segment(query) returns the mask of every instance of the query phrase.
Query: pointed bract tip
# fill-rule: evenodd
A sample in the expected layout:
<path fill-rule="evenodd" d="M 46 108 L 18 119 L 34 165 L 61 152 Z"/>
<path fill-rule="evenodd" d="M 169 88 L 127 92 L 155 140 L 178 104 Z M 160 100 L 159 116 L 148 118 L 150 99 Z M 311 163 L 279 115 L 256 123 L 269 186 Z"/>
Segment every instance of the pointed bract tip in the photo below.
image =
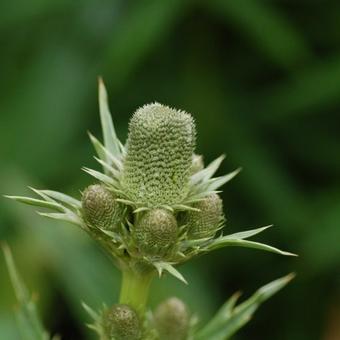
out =
<path fill-rule="evenodd" d="M 299 255 L 294 253 L 283 251 L 282 254 L 287 256 L 298 257 L 299 257 Z"/>
<path fill-rule="evenodd" d="M 282 278 L 287 282 L 287 283 L 291 281 L 297 276 L 295 272 L 293 272 L 289 274 Z"/>
<path fill-rule="evenodd" d="M 98 77 L 98 87 L 99 97 L 103 98 L 103 99 L 107 100 L 107 93 L 104 81 L 103 81 L 102 77 Z"/>

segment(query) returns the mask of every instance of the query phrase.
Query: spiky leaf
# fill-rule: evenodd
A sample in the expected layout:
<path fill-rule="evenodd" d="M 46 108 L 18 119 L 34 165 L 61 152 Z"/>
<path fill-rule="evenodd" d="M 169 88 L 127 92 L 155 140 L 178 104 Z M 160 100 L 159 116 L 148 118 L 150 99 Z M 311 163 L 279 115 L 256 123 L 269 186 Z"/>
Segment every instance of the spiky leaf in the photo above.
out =
<path fill-rule="evenodd" d="M 195 340 L 224 340 L 228 339 L 251 319 L 254 313 L 262 303 L 276 293 L 291 281 L 295 274 L 290 274 L 286 276 L 271 282 L 258 290 L 248 299 L 239 305 L 234 307 L 239 294 L 235 294 L 226 302 L 208 324 L 195 335 Z"/>
<path fill-rule="evenodd" d="M 3 243 L 2 248 L 12 283 L 18 303 L 17 318 L 21 334 L 23 340 L 47 340 L 51 338 L 48 333 L 44 328 L 40 319 L 35 303 L 32 298 L 30 294 L 24 284 L 19 274 L 15 265 L 13 257 L 9 247 Z"/>
<path fill-rule="evenodd" d="M 100 116 L 103 134 L 104 146 L 111 152 L 113 156 L 120 156 L 120 148 L 118 138 L 117 138 L 112 119 L 108 104 L 107 92 L 102 78 L 99 78 L 99 102 Z"/>

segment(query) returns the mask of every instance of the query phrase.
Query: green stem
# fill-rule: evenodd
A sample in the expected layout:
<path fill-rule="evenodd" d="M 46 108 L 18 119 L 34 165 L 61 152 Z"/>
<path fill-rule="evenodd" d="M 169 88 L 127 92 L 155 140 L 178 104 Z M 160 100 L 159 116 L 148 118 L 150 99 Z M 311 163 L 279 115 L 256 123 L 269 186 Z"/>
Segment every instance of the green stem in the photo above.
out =
<path fill-rule="evenodd" d="M 127 304 L 135 308 L 137 312 L 142 313 L 144 312 L 146 304 L 148 297 L 150 285 L 153 278 L 154 272 L 140 273 L 130 270 L 126 270 L 122 272 L 122 282 L 120 296 L 120 304 Z"/>

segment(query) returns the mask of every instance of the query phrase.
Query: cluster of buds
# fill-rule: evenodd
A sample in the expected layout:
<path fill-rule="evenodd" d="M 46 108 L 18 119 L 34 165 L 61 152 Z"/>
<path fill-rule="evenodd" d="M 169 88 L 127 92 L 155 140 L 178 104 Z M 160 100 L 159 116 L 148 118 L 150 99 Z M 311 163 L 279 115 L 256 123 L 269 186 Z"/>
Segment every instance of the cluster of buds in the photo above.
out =
<path fill-rule="evenodd" d="M 100 183 L 89 186 L 84 191 L 82 197 L 81 218 L 90 233 L 95 234 L 97 239 L 104 243 L 124 270 L 124 266 L 135 267 L 142 263 L 148 265 L 161 273 L 172 265 L 186 261 L 208 244 L 222 226 L 224 221 L 222 201 L 217 192 L 217 188 L 233 176 L 226 176 L 215 179 L 211 177 L 217 169 L 216 164 L 211 168 L 204 168 L 202 156 L 195 154 L 195 141 L 196 131 L 193 117 L 186 112 L 173 109 L 157 103 L 144 106 L 136 111 L 130 121 L 128 138 L 125 146 L 120 145 L 116 154 L 112 154 L 102 146 L 107 157 L 100 161 L 107 173 L 102 174 L 90 169 L 85 170 L 101 181 Z"/>
<path fill-rule="evenodd" d="M 130 121 L 127 142 L 123 145 L 116 136 L 107 102 L 105 86 L 100 81 L 99 92 L 100 112 L 104 137 L 104 145 L 91 134 L 90 138 L 97 153 L 96 159 L 103 168 L 103 172 L 87 168 L 83 169 L 97 181 L 83 190 L 81 201 L 56 191 L 33 189 L 40 199 L 17 196 L 9 197 L 21 202 L 54 210 L 54 212 L 39 212 L 44 216 L 69 222 L 78 225 L 103 247 L 123 274 L 122 288 L 119 303 L 98 313 L 85 306 L 94 319 L 93 327 L 103 340 L 124 339 L 128 340 L 149 339 L 165 339 L 182 340 L 191 338 L 192 318 L 183 302 L 175 298 L 163 302 L 150 317 L 147 311 L 146 306 L 150 283 L 155 275 L 161 276 L 166 272 L 187 283 L 176 267 L 196 256 L 221 247 L 238 246 L 260 249 L 284 255 L 294 255 L 270 246 L 246 239 L 265 230 L 268 226 L 224 236 L 220 230 L 225 222 L 222 201 L 219 195 L 219 188 L 238 173 L 239 169 L 221 177 L 213 177 L 225 157 L 221 156 L 205 167 L 202 155 L 195 154 L 196 129 L 193 117 L 188 113 L 156 103 L 146 105 L 136 111 Z M 218 329 L 221 322 L 212 321 L 213 326 L 209 325 L 193 338 L 210 340 L 212 331 L 217 327 L 216 332 L 225 333 Z M 286 279 L 270 286 L 270 293 L 262 290 L 258 295 L 263 301 L 288 281 Z M 247 319 L 239 307 L 239 312 L 243 320 Z M 235 300 L 227 308 L 233 308 Z M 218 316 L 223 319 L 221 312 Z"/>

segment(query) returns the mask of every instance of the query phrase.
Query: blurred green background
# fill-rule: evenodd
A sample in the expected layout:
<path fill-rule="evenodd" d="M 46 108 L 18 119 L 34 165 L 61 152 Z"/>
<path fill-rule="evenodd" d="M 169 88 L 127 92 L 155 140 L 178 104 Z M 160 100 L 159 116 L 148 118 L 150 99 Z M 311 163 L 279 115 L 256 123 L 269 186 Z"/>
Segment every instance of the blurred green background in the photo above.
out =
<path fill-rule="evenodd" d="M 125 141 L 129 116 L 141 105 L 156 101 L 189 111 L 195 116 L 198 128 L 198 152 L 209 162 L 224 152 L 228 155 L 220 174 L 242 165 L 243 172 L 224 188 L 223 196 L 228 220 L 226 233 L 272 223 L 278 226 L 259 236 L 259 240 L 299 254 L 299 258 L 287 258 L 254 250 L 227 248 L 198 259 L 183 267 L 182 271 L 190 283 L 189 288 L 169 277 L 154 284 L 151 304 L 155 305 L 162 298 L 175 294 L 183 298 L 204 322 L 234 292 L 240 289 L 247 296 L 260 286 L 291 271 L 299 275 L 290 285 L 263 306 L 249 325 L 236 335 L 234 339 L 340 340 L 340 116 L 340 1 L 307 1 L 214 0 L 204 1 L 169 0 L 124 1 L 120 0 L 47 0 L 13 1 L 5 0 L 0 2 L 0 193 L 28 194 L 27 186 L 58 190 L 79 197 L 79 190 L 93 181 L 79 169 L 83 165 L 96 167 L 86 130 L 100 136 L 97 102 L 96 76 L 103 75 L 108 89 L 111 109 L 119 137 Z M 37 216 L 32 209 L 0 198 L 0 239 L 9 242 L 18 266 L 30 289 L 36 293 L 39 307 L 48 328 L 68 339 L 92 339 L 93 335 L 82 324 L 89 319 L 80 306 L 81 299 L 95 308 L 103 302 L 112 303 L 117 299 L 120 276 L 102 252 L 84 235 L 72 226 L 50 221 Z M 15 301 L 2 256 L 0 259 L 0 337 L 7 340 L 18 339 L 14 321 Z"/>

